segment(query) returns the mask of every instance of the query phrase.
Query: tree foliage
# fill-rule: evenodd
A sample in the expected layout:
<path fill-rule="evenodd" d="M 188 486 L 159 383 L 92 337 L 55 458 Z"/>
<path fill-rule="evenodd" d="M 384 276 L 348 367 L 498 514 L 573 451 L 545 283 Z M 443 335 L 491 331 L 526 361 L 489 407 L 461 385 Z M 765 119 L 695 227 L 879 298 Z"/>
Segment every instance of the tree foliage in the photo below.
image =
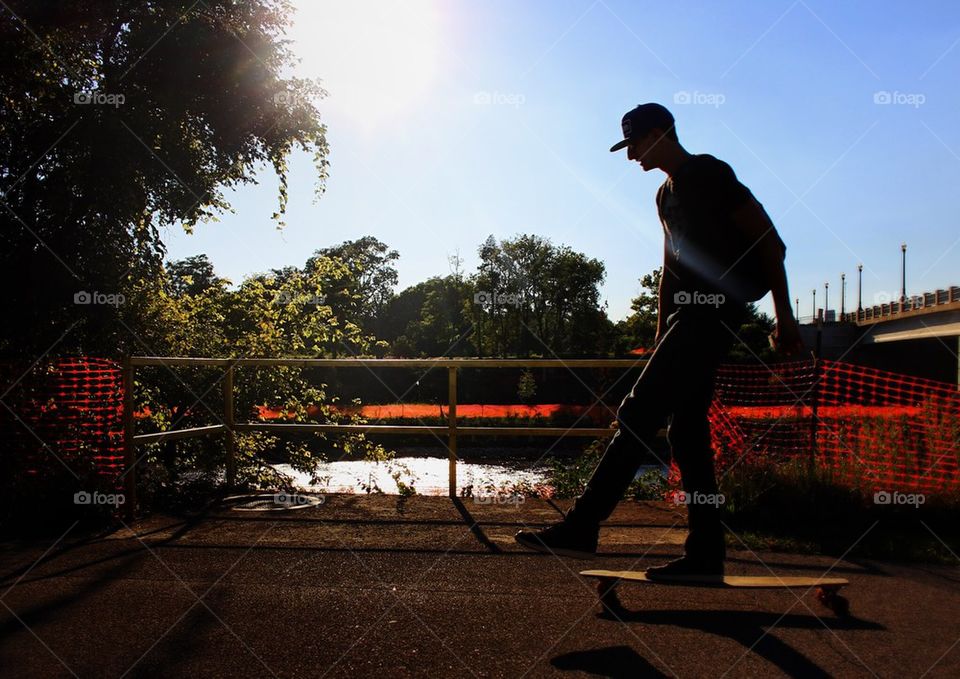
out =
<path fill-rule="evenodd" d="M 617 324 L 618 336 L 618 348 L 622 354 L 637 349 L 649 349 L 653 347 L 657 329 L 658 313 L 659 290 L 662 273 L 662 266 L 658 268 L 640 278 L 642 290 L 640 294 L 631 300 L 631 314 L 624 320 Z"/>
<path fill-rule="evenodd" d="M 137 306 L 137 324 L 144 329 L 142 341 L 161 356 L 259 357 L 331 357 L 375 352 L 380 344 L 358 326 L 342 317 L 351 310 L 338 307 L 331 292 L 357 288 L 356 265 L 336 257 L 315 256 L 301 269 L 290 267 L 280 273 L 250 275 L 233 290 L 225 279 L 215 276 L 205 257 L 169 263 L 152 283 L 142 282 L 135 293 L 147 303 Z M 235 368 L 235 409 L 238 422 L 258 418 L 265 410 L 282 413 L 296 421 L 348 422 L 355 420 L 331 408 L 340 399 L 328 390 L 323 376 L 294 367 Z M 219 387 L 224 374 L 224 368 L 163 367 L 138 370 L 138 409 L 151 414 L 143 428 L 161 430 L 219 423 L 223 410 Z M 259 434 L 239 436 L 240 479 L 252 482 L 279 482 L 273 470 L 263 463 L 267 455 L 289 462 L 295 468 L 312 474 L 318 461 L 340 452 L 362 452 L 384 457 L 386 452 L 359 436 L 333 436 L 277 437 Z M 196 440 L 153 447 L 145 468 L 152 471 L 153 489 L 176 483 L 183 470 L 212 473 L 222 468 L 222 447 Z M 197 271 L 203 272 L 206 284 L 198 284 Z"/>
<path fill-rule="evenodd" d="M 659 309 L 659 290 L 663 267 L 659 267 L 640 279 L 642 290 L 640 294 L 631 301 L 631 315 L 617 324 L 617 348 L 620 354 L 641 349 L 649 350 L 653 348 L 658 325 Z M 739 362 L 753 362 L 762 361 L 767 363 L 779 360 L 775 352 L 770 348 L 768 337 L 775 327 L 775 320 L 765 313 L 759 312 L 755 304 L 749 304 L 748 309 L 748 316 L 736 333 L 737 339 L 729 350 L 727 360 Z"/>
<path fill-rule="evenodd" d="M 499 243 L 492 235 L 479 248 L 480 263 L 476 275 L 470 279 L 475 288 L 472 310 L 476 348 L 479 355 L 518 356 L 549 356 L 602 355 L 608 351 L 612 328 L 601 304 L 599 287 L 605 277 L 605 264 L 565 246 L 555 246 L 547 239 L 534 235 L 522 235 Z"/>
<path fill-rule="evenodd" d="M 143 301 L 130 297 L 139 282 L 158 274 L 164 251 L 159 229 L 170 224 L 187 230 L 229 208 L 223 191 L 252 181 L 259 167 L 269 164 L 279 176 L 278 223 L 286 207 L 287 157 L 295 147 L 313 154 L 320 191 L 327 173 L 327 143 L 315 103 L 324 93 L 316 82 L 288 77 L 293 57 L 283 36 L 291 7 L 286 0 L 207 0 L 197 3 L 168 0 L 112 0 L 108 2 L 32 2 L 9 0 L 0 23 L 0 173 L 3 288 L 12 322 L 0 338 L 0 352 L 32 354 L 56 345 L 57 352 L 113 353 L 135 345 L 129 309 Z M 75 293 L 125 294 L 127 304 L 74 304 Z"/>

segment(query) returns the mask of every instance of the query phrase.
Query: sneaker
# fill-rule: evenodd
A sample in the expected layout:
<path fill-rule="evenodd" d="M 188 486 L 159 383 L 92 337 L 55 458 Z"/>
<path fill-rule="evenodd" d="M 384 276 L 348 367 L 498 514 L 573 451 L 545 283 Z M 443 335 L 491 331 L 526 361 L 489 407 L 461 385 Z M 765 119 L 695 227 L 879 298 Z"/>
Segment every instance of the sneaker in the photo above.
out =
<path fill-rule="evenodd" d="M 722 560 L 709 560 L 697 559 L 685 556 L 660 566 L 649 568 L 645 571 L 647 577 L 652 580 L 660 579 L 665 580 L 722 580 L 724 573 L 724 564 Z"/>
<path fill-rule="evenodd" d="M 540 531 L 524 530 L 518 531 L 515 536 L 516 542 L 525 547 L 544 553 L 584 559 L 593 558 L 597 552 L 599 532 L 599 526 L 574 524 L 563 521 Z"/>

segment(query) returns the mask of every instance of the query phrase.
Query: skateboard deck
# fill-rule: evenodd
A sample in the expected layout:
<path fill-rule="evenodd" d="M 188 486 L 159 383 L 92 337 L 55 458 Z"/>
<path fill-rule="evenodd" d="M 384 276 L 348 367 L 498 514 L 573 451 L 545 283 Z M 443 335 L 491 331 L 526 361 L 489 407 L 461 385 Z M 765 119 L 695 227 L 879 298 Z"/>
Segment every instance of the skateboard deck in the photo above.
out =
<path fill-rule="evenodd" d="M 660 585 L 742 589 L 789 589 L 793 588 L 816 589 L 816 597 L 820 602 L 839 616 L 846 616 L 849 612 L 849 602 L 837 592 L 850 582 L 844 578 L 789 576 L 676 576 L 668 578 L 648 578 L 644 571 L 583 570 L 579 574 L 586 577 L 599 579 L 598 592 L 601 604 L 606 612 L 615 612 L 623 609 L 615 592 L 616 585 L 622 582 L 643 582 Z"/>

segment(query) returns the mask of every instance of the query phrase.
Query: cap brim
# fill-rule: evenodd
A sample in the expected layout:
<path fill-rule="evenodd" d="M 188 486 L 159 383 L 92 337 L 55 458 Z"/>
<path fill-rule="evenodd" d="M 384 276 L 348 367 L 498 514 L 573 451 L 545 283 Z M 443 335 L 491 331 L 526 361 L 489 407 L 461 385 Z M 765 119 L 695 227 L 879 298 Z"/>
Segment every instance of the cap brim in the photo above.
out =
<path fill-rule="evenodd" d="M 614 145 L 610 148 L 610 152 L 615 152 L 624 148 L 630 144 L 630 139 L 624 139 Z"/>

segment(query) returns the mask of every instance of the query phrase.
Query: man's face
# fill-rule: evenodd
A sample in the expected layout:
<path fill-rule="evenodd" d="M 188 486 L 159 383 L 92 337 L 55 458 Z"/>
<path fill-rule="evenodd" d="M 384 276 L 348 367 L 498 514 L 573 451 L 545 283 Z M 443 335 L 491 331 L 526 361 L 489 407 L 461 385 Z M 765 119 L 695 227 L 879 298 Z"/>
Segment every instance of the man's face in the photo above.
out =
<path fill-rule="evenodd" d="M 633 140 L 627 147 L 627 156 L 629 160 L 639 162 L 644 171 L 648 171 L 659 166 L 657 160 L 659 156 L 658 142 L 662 142 L 664 136 L 661 130 L 654 128 L 643 137 Z"/>

